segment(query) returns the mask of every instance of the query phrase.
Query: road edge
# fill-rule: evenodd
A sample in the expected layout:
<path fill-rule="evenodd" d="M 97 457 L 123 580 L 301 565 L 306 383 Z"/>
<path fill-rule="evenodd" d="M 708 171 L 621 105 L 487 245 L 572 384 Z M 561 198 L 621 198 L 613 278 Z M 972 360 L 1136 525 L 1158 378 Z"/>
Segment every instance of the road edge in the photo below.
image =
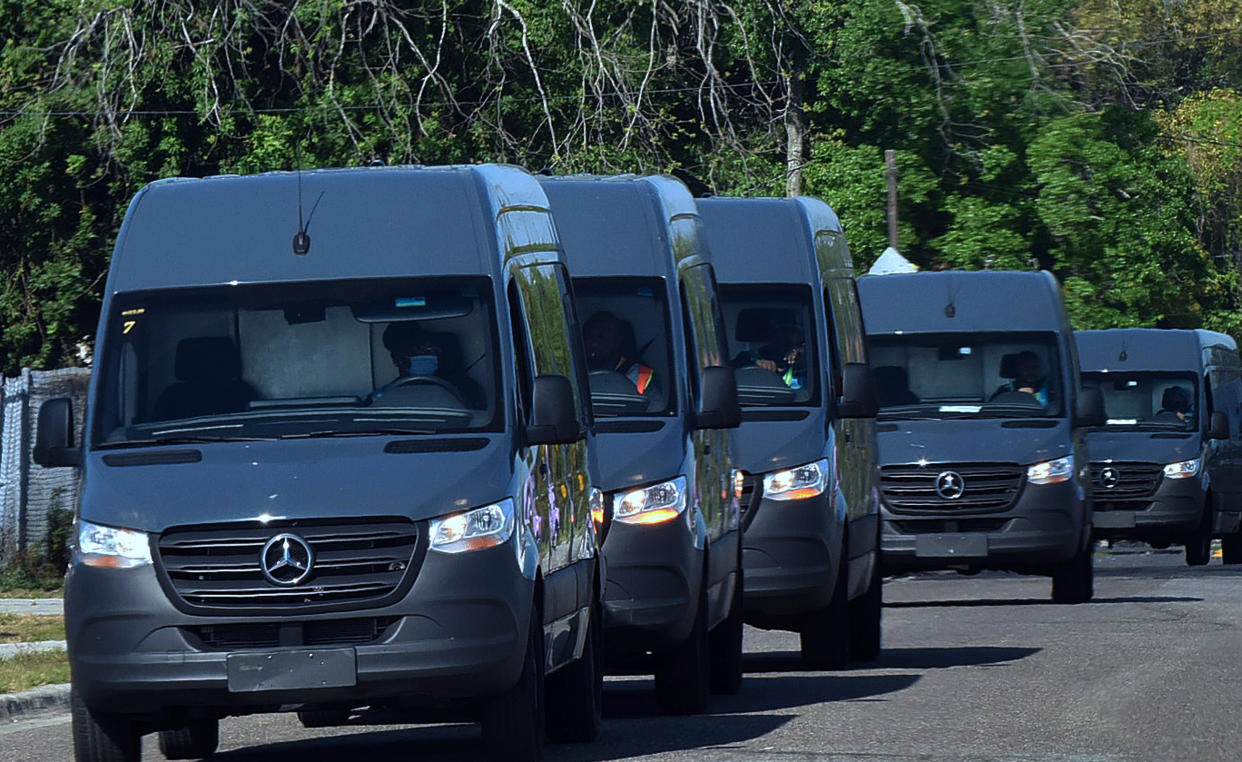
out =
<path fill-rule="evenodd" d="M 70 684 L 52 684 L 14 693 L 0 694 L 0 722 L 9 722 L 32 715 L 68 712 L 70 704 Z"/>

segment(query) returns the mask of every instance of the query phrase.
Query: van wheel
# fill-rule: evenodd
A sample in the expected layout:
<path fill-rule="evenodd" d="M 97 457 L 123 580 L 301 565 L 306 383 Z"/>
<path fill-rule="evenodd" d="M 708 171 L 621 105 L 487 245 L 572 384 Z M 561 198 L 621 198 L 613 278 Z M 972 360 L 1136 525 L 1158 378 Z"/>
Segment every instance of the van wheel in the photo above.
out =
<path fill-rule="evenodd" d="M 484 745 L 490 758 L 516 762 L 538 762 L 542 757 L 545 728 L 543 635 L 540 616 L 537 609 L 532 607 L 530 631 L 521 673 L 517 683 L 505 692 L 485 700 L 481 708 L 480 719 Z"/>
<path fill-rule="evenodd" d="M 1237 564 L 1242 563 L 1242 534 L 1232 534 L 1221 537 L 1222 561 L 1226 564 Z"/>
<path fill-rule="evenodd" d="M 848 664 L 850 653 L 849 649 L 851 636 L 850 617 L 850 607 L 848 599 L 848 567 L 844 561 L 844 547 L 842 551 L 843 560 L 838 570 L 832 598 L 826 607 L 812 614 L 805 620 L 800 635 L 802 659 L 806 665 L 814 669 L 843 670 Z"/>
<path fill-rule="evenodd" d="M 559 743 L 592 741 L 598 736 L 602 723 L 602 695 L 603 677 L 602 654 L 602 613 L 598 603 L 591 608 L 582 656 L 547 678 L 546 691 L 546 733 L 551 740 Z"/>
<path fill-rule="evenodd" d="M 347 724 L 351 714 L 351 710 L 338 708 L 327 708 L 325 709 L 309 709 L 297 711 L 298 720 L 304 728 L 321 728 L 341 726 Z"/>
<path fill-rule="evenodd" d="M 740 690 L 743 677 L 743 637 L 744 633 L 743 610 L 743 572 L 739 564 L 728 616 L 709 633 L 710 663 L 710 691 L 715 694 L 736 694 Z"/>
<path fill-rule="evenodd" d="M 75 689 L 71 689 L 71 712 L 75 762 L 139 762 L 141 754 L 140 742 L 141 736 L 133 722 L 124 716 L 95 713 L 87 707 Z"/>
<path fill-rule="evenodd" d="M 219 740 L 219 721 L 214 719 L 196 721 L 177 729 L 159 731 L 159 748 L 166 759 L 174 760 L 185 759 L 199 759 L 212 756 L 218 748 Z"/>
<path fill-rule="evenodd" d="M 710 687 L 710 662 L 707 626 L 707 600 L 704 577 L 704 588 L 700 590 L 698 606 L 690 635 L 684 643 L 658 654 L 655 669 L 655 687 L 657 700 L 664 713 L 686 715 L 702 713 L 708 706 Z"/>
<path fill-rule="evenodd" d="M 883 579 L 877 552 L 868 590 L 860 597 L 849 603 L 848 625 L 849 629 L 849 657 L 866 662 L 872 662 L 878 659 L 881 650 L 882 632 L 882 589 Z"/>
<path fill-rule="evenodd" d="M 1209 563 L 1211 555 L 1211 510 L 1210 499 L 1199 524 L 1186 540 L 1185 547 L 1185 561 L 1188 566 L 1203 566 Z"/>
<path fill-rule="evenodd" d="M 1089 540 L 1085 547 L 1081 548 L 1071 559 L 1056 567 L 1052 575 L 1052 601 L 1061 604 L 1078 604 L 1090 601 L 1094 593 L 1093 570 L 1093 545 Z"/>

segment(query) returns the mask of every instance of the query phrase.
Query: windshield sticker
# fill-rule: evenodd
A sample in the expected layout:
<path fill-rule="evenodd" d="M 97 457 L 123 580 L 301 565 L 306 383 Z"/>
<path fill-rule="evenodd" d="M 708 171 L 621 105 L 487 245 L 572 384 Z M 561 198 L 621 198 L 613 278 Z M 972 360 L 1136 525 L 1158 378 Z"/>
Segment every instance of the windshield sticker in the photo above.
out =
<path fill-rule="evenodd" d="M 982 405 L 942 405 L 937 409 L 943 413 L 978 413 L 982 409 Z"/>
<path fill-rule="evenodd" d="M 129 334 L 137 326 L 138 322 L 137 318 L 145 313 L 145 307 L 134 308 L 126 309 L 121 312 L 122 319 L 122 334 Z"/>

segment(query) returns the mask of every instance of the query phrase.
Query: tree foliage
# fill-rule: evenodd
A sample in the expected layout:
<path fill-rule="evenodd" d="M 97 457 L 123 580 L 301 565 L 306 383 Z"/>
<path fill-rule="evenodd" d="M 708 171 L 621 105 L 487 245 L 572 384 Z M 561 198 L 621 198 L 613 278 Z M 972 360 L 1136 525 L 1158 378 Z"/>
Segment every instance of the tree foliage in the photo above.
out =
<path fill-rule="evenodd" d="M 896 149 L 900 176 L 900 246 L 924 268 L 1051 268 L 1063 281 L 1076 325 L 1206 325 L 1238 333 L 1238 276 L 1242 254 L 1242 0 L 1134 0 L 799 0 L 556 0 L 228 0 L 208 5 L 185 0 L 0 0 L 0 268 L 0 363 L 5 371 L 74 362 L 77 345 L 93 332 L 111 248 L 129 199 L 145 183 L 160 177 L 337 165 L 503 161 L 560 171 L 677 172 L 725 194 L 815 193 L 839 209 L 861 267 L 887 244 L 883 151 Z"/>

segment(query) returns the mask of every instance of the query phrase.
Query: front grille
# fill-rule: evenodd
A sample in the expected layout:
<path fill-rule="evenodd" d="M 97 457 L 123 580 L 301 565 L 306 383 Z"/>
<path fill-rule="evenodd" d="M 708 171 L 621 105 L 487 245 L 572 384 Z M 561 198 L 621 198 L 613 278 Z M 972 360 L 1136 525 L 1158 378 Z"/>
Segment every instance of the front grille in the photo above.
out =
<path fill-rule="evenodd" d="M 281 522 L 263 526 L 238 524 L 177 527 L 166 532 L 158 539 L 158 563 L 171 590 L 189 608 L 233 612 L 247 607 L 267 611 L 375 605 L 396 594 L 417 570 L 418 529 L 410 520 L 396 518 L 375 520 Z M 311 547 L 314 559 L 309 576 L 295 585 L 283 586 L 270 581 L 261 569 L 261 554 L 268 541 L 284 532 L 304 539 Z"/>
<path fill-rule="evenodd" d="M 1016 500 L 1023 483 L 1024 469 L 1017 464 L 1003 463 L 961 463 L 957 464 L 942 464 L 887 466 L 881 468 L 881 490 L 886 505 L 895 512 L 934 514 L 952 514 L 995 512 L 1009 509 Z M 961 494 L 956 497 L 946 497 L 937 492 L 937 481 L 949 471 L 960 477 Z"/>
<path fill-rule="evenodd" d="M 743 472 L 744 479 L 742 491 L 739 501 L 741 525 L 746 528 L 753 513 L 757 509 L 762 497 L 762 476 Z"/>
<path fill-rule="evenodd" d="M 397 617 L 372 617 L 355 619 L 268 623 L 235 623 L 187 628 L 204 646 L 219 649 L 265 648 L 307 646 L 343 646 L 367 644 L 379 639 L 386 629 L 396 621 Z"/>
<path fill-rule="evenodd" d="M 1097 501 L 1114 502 L 1140 500 L 1151 497 L 1159 485 L 1163 475 L 1163 465 L 1154 463 L 1126 462 L 1094 462 L 1089 464 L 1090 483 L 1092 497 Z M 1106 469 L 1111 469 L 1107 479 L 1104 478 Z M 1114 484 L 1109 488 L 1104 484 Z"/>

